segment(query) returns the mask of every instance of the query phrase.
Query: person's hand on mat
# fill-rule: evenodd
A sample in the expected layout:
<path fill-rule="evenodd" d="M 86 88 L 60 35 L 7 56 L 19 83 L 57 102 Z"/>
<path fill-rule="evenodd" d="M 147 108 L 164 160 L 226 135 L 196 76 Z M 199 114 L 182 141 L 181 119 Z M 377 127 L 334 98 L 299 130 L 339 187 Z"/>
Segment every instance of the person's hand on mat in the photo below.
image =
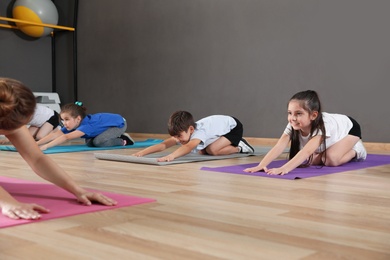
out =
<path fill-rule="evenodd" d="M 255 166 L 257 167 L 253 167 L 244 169 L 244 172 L 247 172 L 252 173 L 262 171 L 267 172 L 268 170 L 268 168 L 267 167 Z"/>
<path fill-rule="evenodd" d="M 157 159 L 158 162 L 169 162 L 174 160 L 174 157 L 170 155 L 168 155 Z"/>
<path fill-rule="evenodd" d="M 84 204 L 85 205 L 91 205 L 92 203 L 92 201 L 98 202 L 101 204 L 108 206 L 113 206 L 117 204 L 117 201 L 114 200 L 100 193 L 94 192 L 89 192 L 87 191 L 77 196 L 77 198 L 79 202 Z"/>
<path fill-rule="evenodd" d="M 142 157 L 145 155 L 141 152 L 143 151 L 138 151 L 140 152 L 137 152 L 131 155 L 134 156 L 138 157 Z"/>
<path fill-rule="evenodd" d="M 287 171 L 282 167 L 278 168 L 275 168 L 269 169 L 265 172 L 269 175 L 284 175 L 288 173 L 288 171 Z"/>
<path fill-rule="evenodd" d="M 32 220 L 39 219 L 41 216 L 39 212 L 44 213 L 49 213 L 49 210 L 42 206 L 35 204 L 18 203 L 16 204 L 11 204 L 4 206 L 2 206 L 2 214 L 12 219 L 25 219 Z"/>
<path fill-rule="evenodd" d="M 11 142 L 6 138 L 2 138 L 1 140 L 0 138 L 0 143 L 1 145 L 5 144 L 9 144 Z"/>

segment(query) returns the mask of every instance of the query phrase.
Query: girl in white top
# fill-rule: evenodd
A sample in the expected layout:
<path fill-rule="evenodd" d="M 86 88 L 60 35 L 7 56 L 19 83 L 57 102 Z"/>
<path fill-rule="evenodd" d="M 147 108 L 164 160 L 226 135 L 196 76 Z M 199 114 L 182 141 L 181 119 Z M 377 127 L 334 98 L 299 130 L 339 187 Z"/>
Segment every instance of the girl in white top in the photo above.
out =
<path fill-rule="evenodd" d="M 28 123 L 29 127 L 29 131 L 31 134 L 37 141 L 41 139 L 46 136 L 59 126 L 60 122 L 60 118 L 58 113 L 50 108 L 40 104 L 37 104 L 32 118 L 30 122 Z"/>
<path fill-rule="evenodd" d="M 186 111 L 177 111 L 171 115 L 168 124 L 168 132 L 172 136 L 161 143 L 147 148 L 132 155 L 140 157 L 148 154 L 162 151 L 179 143 L 182 145 L 173 152 L 168 155 L 157 159 L 158 162 L 171 161 L 177 158 L 192 152 L 201 154 L 218 155 L 226 155 L 236 153 L 253 153 L 254 149 L 247 142 L 243 137 L 243 127 L 240 121 L 233 117 L 224 115 L 212 115 L 195 122 L 192 115 Z"/>
<path fill-rule="evenodd" d="M 37 104 L 34 111 L 32 118 L 28 124 L 28 130 L 35 140 L 39 140 L 46 136 L 50 133 L 60 125 L 60 118 L 58 113 L 50 108 L 40 104 Z M 9 140 L 4 137 L 0 140 L 0 144 L 4 144 L 9 143 Z"/>
<path fill-rule="evenodd" d="M 365 160 L 367 153 L 361 140 L 361 130 L 359 124 L 353 119 L 345 115 L 325 113 L 321 111 L 321 104 L 316 91 L 308 90 L 296 94 L 291 98 L 288 104 L 288 124 L 284 132 L 276 144 L 267 154 L 258 166 L 245 169 L 244 172 L 254 172 L 263 170 L 268 174 L 278 174 L 283 175 L 300 166 L 318 165 L 333 166 L 338 166 L 348 162 L 354 159 L 359 160 Z M 288 162 L 279 168 L 268 169 L 267 166 L 283 152 L 288 145 L 291 140 L 290 154 Z"/>

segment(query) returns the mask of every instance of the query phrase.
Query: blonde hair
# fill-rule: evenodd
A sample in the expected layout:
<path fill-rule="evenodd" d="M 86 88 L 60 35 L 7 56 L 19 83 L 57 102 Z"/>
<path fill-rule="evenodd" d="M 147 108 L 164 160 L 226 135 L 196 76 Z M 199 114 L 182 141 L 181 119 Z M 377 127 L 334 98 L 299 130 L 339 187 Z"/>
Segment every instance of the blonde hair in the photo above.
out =
<path fill-rule="evenodd" d="M 16 129 L 29 122 L 35 110 L 36 104 L 36 100 L 34 95 L 31 90 L 22 83 L 16 80 L 8 78 L 0 78 L 0 129 L 5 130 L 12 130 Z"/>

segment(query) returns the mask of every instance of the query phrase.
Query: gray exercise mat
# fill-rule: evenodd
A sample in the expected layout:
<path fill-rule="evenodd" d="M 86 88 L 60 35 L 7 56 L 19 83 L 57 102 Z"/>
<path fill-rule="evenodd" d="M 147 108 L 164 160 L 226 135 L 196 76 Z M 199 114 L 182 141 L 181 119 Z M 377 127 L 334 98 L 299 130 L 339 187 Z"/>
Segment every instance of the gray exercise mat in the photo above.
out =
<path fill-rule="evenodd" d="M 251 154 L 241 153 L 237 153 L 229 155 L 218 156 L 204 155 L 195 154 L 191 153 L 181 157 L 169 162 L 158 162 L 156 158 L 160 158 L 169 154 L 170 153 L 160 153 L 150 154 L 143 157 L 139 157 L 128 155 L 124 155 L 108 153 L 94 153 L 96 159 L 107 160 L 125 162 L 142 164 L 157 165 L 165 165 L 185 163 L 204 161 L 237 158 L 252 156 L 264 155 L 272 148 L 268 147 L 255 147 L 255 153 Z"/>

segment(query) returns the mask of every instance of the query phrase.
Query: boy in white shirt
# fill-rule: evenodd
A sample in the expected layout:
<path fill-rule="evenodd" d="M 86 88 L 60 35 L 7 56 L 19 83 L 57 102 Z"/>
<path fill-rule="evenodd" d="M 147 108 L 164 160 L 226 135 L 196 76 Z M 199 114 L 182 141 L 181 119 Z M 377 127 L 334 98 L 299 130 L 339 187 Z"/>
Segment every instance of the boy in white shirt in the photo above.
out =
<path fill-rule="evenodd" d="M 167 161 L 171 161 L 177 158 L 185 155 L 191 152 L 195 152 L 200 154 L 219 155 L 227 155 L 235 153 L 254 153 L 254 149 L 243 137 L 243 127 L 240 121 L 234 117 L 223 115 L 212 115 L 195 122 L 191 113 L 184 111 L 177 111 L 171 115 L 168 124 L 168 131 L 171 137 L 158 144 L 151 146 L 132 155 L 141 157 L 145 155 L 162 151 L 179 143 L 182 145 L 169 155 L 156 159 L 160 162 Z"/>

